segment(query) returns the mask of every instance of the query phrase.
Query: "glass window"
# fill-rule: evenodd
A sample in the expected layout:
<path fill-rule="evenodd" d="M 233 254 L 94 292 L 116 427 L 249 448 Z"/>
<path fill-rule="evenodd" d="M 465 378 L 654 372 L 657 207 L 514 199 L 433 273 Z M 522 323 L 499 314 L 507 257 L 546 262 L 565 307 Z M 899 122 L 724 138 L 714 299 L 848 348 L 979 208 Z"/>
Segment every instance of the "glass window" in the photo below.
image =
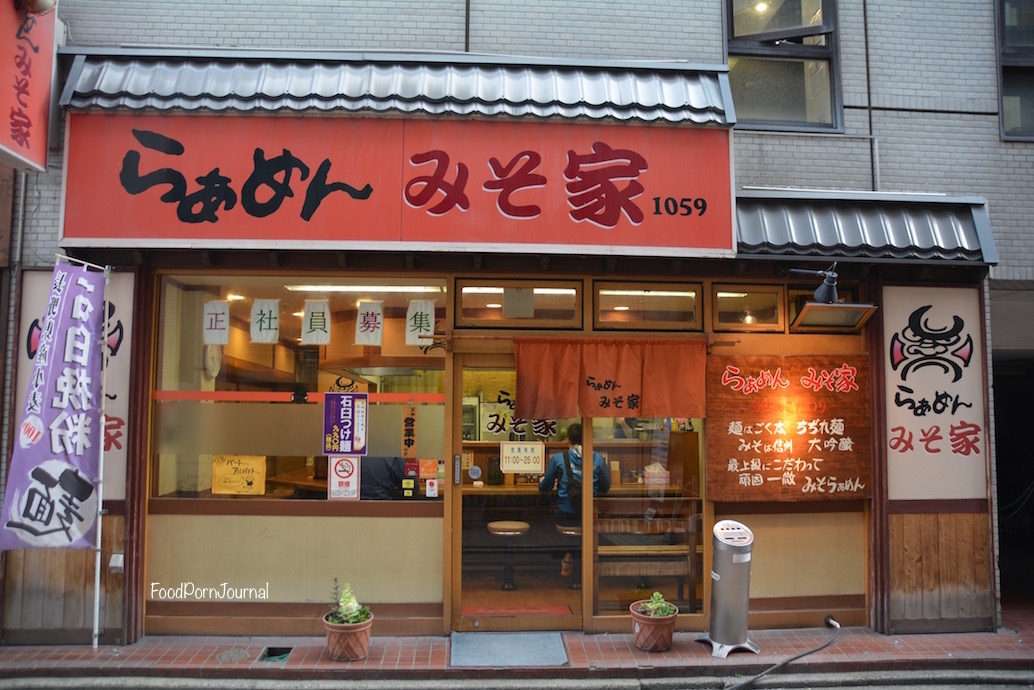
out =
<path fill-rule="evenodd" d="M 595 533 L 596 615 L 627 614 L 629 604 L 659 591 L 686 614 L 699 612 L 703 589 L 702 571 L 701 488 L 703 453 L 702 419 L 670 418 L 593 418 L 593 451 L 602 455 L 610 469 L 611 491 L 595 500 Z"/>
<path fill-rule="evenodd" d="M 1034 0 L 1000 0 L 999 14 L 1000 18 L 999 37 L 1001 72 L 1001 125 L 1003 137 L 1014 139 L 1034 139 Z"/>
<path fill-rule="evenodd" d="M 729 0 L 730 36 L 728 42 L 730 84 L 737 113 L 738 124 L 763 128 L 827 128 L 840 127 L 834 39 L 833 0 Z"/>
<path fill-rule="evenodd" d="M 222 274 L 216 275 L 166 275 L 159 280 L 152 492 L 157 497 L 327 498 L 327 458 L 323 450 L 323 399 L 327 393 L 364 393 L 369 401 L 367 453 L 361 459 L 360 500 L 403 498 L 408 478 L 417 497 L 444 457 L 444 340 L 440 335 L 445 314 L 446 287 L 442 279 L 415 282 L 301 278 Z"/>
<path fill-rule="evenodd" d="M 596 305 L 594 329 L 659 330 L 679 330 L 692 331 L 701 329 L 699 301 L 702 287 L 698 284 L 661 283 L 627 283 L 598 281 L 594 283 Z"/>
<path fill-rule="evenodd" d="M 456 327 L 547 328 L 578 329 L 582 328 L 582 283 L 575 281 L 548 281 L 534 282 L 522 281 L 459 279 L 457 283 Z"/>
<path fill-rule="evenodd" d="M 716 331 L 782 331 L 784 322 L 783 295 L 781 286 L 731 285 L 715 285 L 712 327 Z"/>

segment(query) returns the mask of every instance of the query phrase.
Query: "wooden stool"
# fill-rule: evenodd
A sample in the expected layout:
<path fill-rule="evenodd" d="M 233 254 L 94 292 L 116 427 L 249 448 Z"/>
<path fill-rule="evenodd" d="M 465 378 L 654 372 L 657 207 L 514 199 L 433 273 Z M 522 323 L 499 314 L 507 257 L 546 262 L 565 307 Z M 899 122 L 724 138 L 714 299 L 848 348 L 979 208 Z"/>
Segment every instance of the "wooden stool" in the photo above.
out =
<path fill-rule="evenodd" d="M 526 535 L 530 528 L 529 523 L 521 521 L 504 520 L 489 522 L 487 526 L 490 533 L 504 538 L 504 576 L 502 590 L 510 591 L 516 589 L 514 582 L 513 553 L 513 541 L 515 537 Z"/>
<path fill-rule="evenodd" d="M 580 554 L 581 545 L 582 527 L 579 525 L 563 525 L 559 524 L 555 527 L 560 534 L 566 537 L 575 539 L 578 547 L 576 552 Z M 580 574 L 580 568 L 573 567 L 571 575 L 573 580 L 569 587 L 572 589 L 581 589 Z M 577 556 L 573 556 L 576 564 L 580 561 Z"/>

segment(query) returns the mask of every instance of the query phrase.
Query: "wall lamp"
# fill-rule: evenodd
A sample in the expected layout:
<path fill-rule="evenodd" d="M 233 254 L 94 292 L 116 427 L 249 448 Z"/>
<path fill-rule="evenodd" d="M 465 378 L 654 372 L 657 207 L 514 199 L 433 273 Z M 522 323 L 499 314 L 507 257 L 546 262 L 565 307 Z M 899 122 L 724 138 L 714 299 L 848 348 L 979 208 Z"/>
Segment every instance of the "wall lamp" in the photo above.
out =
<path fill-rule="evenodd" d="M 58 0 L 15 0 L 15 4 L 16 10 L 20 6 L 25 8 L 30 14 L 45 14 L 55 9 Z"/>
<path fill-rule="evenodd" d="M 858 333 L 875 312 L 877 307 L 870 303 L 846 303 L 838 301 L 836 261 L 829 268 L 822 270 L 792 268 L 788 269 L 789 273 L 811 275 L 821 277 L 822 281 L 814 292 L 814 301 L 807 301 L 790 325 L 790 333 L 829 332 Z"/>
<path fill-rule="evenodd" d="M 795 274 L 800 274 L 815 275 L 823 278 L 822 282 L 814 293 L 815 302 L 825 304 L 832 304 L 836 302 L 838 298 L 837 287 L 838 274 L 836 271 L 837 262 L 834 262 L 828 269 L 820 270 L 790 268 L 789 272 Z"/>

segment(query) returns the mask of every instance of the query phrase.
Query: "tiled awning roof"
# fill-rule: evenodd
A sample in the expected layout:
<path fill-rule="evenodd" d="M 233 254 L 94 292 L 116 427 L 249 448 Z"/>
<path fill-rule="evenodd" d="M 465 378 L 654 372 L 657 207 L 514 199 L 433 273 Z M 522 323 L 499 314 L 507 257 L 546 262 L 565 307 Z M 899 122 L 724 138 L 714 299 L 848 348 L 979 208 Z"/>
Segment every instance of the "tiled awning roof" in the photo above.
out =
<path fill-rule="evenodd" d="M 670 62 L 605 62 L 586 64 L 543 59 L 431 54 L 322 53 L 314 54 L 237 51 L 166 51 L 96 48 L 63 48 L 60 53 L 75 57 L 60 103 L 64 107 L 77 110 L 241 112 L 495 117 L 733 127 L 735 117 L 726 68 Z M 767 190 L 736 193 L 737 255 L 756 258 L 803 257 L 843 260 L 897 260 L 995 264 L 998 260 L 984 200 L 921 195 L 825 191 Z"/>
<path fill-rule="evenodd" d="M 735 120 L 725 66 L 695 67 L 679 62 L 609 62 L 586 64 L 518 58 L 417 54 L 276 54 L 235 51 L 180 54 L 79 48 L 62 51 L 76 56 L 60 105 L 81 110 L 123 110 L 239 112 L 265 111 L 372 113 L 628 121 L 647 123 L 731 126 Z"/>
<path fill-rule="evenodd" d="M 854 258 L 871 261 L 899 260 L 996 264 L 998 259 L 984 199 L 955 198 L 932 195 L 844 192 L 803 192 L 792 190 L 766 190 L 737 193 L 737 248 L 739 256 L 772 257 L 811 257 L 841 260 Z"/>

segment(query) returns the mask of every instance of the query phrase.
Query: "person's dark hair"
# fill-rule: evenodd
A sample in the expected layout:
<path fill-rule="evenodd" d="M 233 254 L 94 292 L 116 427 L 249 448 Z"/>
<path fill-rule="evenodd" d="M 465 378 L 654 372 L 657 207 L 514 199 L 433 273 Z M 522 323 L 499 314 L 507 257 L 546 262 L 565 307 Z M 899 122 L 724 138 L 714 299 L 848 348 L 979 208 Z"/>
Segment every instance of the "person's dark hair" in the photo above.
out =
<path fill-rule="evenodd" d="M 567 435 L 569 444 L 580 444 L 583 442 L 582 427 L 580 423 L 572 423 L 567 429 Z"/>

